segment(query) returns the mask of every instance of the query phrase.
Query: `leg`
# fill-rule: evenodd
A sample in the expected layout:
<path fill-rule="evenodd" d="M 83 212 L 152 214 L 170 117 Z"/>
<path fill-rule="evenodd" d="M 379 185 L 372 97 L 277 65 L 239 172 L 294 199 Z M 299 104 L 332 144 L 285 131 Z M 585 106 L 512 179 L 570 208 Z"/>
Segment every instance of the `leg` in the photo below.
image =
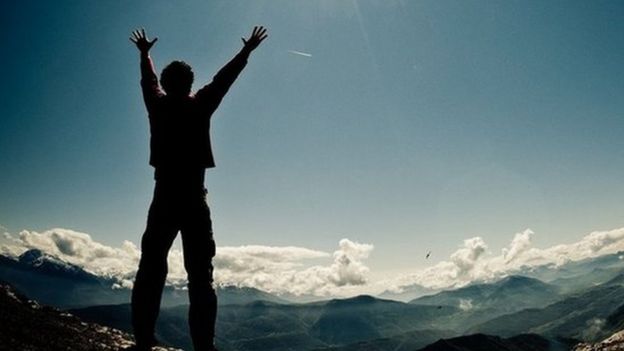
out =
<path fill-rule="evenodd" d="M 178 230 L 173 219 L 172 213 L 167 210 L 166 201 L 155 196 L 149 211 L 146 230 L 142 238 L 141 245 L 142 253 L 132 293 L 132 323 L 138 348 L 148 349 L 155 344 L 154 332 L 156 320 L 159 312 L 162 292 L 167 274 L 167 255 Z"/>
<path fill-rule="evenodd" d="M 187 273 L 190 305 L 189 312 L 189 325 L 195 351 L 214 350 L 214 333 L 217 309 L 217 297 L 212 285 L 213 281 L 213 272 L 212 259 L 215 254 L 215 244 L 213 239 L 212 224 L 210 217 L 210 211 L 203 197 L 200 202 L 196 199 L 191 201 L 186 217 L 181 229 L 183 245 L 185 266 Z"/>

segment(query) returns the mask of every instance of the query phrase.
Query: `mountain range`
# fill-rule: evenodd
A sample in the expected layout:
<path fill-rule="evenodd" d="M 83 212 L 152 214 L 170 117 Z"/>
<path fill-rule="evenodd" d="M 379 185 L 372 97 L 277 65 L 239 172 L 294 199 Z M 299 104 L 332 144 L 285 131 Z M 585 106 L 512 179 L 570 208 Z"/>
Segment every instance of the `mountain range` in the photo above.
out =
<path fill-rule="evenodd" d="M 84 270 L 80 267 L 64 261 L 36 249 L 31 249 L 14 258 L 0 255 L 0 280 L 8 282 L 31 298 L 45 304 L 62 308 L 77 308 L 98 305 L 122 304 L 130 301 L 131 289 L 120 287 L 118 280 L 114 278 L 97 276 Z M 219 295 L 219 304 L 238 304 L 261 300 L 279 303 L 286 303 L 290 301 L 254 288 L 244 287 L 225 286 L 217 288 Z M 188 303 L 187 291 L 178 287 L 166 286 L 163 293 L 162 306 L 174 306 Z"/>
<path fill-rule="evenodd" d="M 252 288 L 234 287 L 219 287 L 218 292 L 220 301 L 217 325 L 217 342 L 220 350 L 265 351 L 280 350 L 349 351 L 420 350 L 481 350 L 476 345 L 489 345 L 487 350 L 548 350 L 567 349 L 577 341 L 598 342 L 624 328 L 624 263 L 619 253 L 556 266 L 531 267 L 521 270 L 522 275 L 511 275 L 496 281 L 475 283 L 464 287 L 431 293 L 405 302 L 364 295 L 347 298 L 301 303 Z M 15 258 L 0 256 L 0 280 L 7 282 L 31 298 L 67 311 L 89 323 L 104 325 L 130 333 L 129 289 L 120 288 L 115 279 L 97 276 L 37 250 L 30 250 Z M 163 303 L 157 327 L 158 338 L 166 344 L 190 350 L 187 323 L 188 305 L 185 290 L 168 286 L 163 297 Z"/>

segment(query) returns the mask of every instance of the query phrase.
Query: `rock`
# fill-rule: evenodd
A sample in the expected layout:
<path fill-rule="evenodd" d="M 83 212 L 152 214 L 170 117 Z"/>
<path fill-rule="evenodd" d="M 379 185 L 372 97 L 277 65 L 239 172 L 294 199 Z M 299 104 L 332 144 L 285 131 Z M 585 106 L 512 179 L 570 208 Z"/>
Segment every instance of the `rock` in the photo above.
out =
<path fill-rule="evenodd" d="M 624 329 L 612 335 L 606 339 L 600 342 L 595 344 L 581 343 L 574 347 L 573 351 L 620 351 L 620 350 L 624 351 Z"/>
<path fill-rule="evenodd" d="M 111 351 L 127 349 L 135 344 L 131 335 L 116 329 L 92 323 L 83 322 L 77 317 L 69 313 L 50 307 L 42 305 L 26 297 L 7 284 L 0 283 L 0 336 L 0 344 L 5 350 L 46 351 L 62 350 L 73 351 Z M 153 349 L 160 351 L 177 351 L 172 348 L 159 347 Z"/>

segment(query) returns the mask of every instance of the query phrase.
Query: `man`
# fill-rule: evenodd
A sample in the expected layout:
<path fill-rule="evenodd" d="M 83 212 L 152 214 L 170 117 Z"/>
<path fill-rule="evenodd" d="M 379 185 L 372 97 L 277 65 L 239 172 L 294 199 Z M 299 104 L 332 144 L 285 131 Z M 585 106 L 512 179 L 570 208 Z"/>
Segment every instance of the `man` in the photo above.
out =
<path fill-rule="evenodd" d="M 211 219 L 204 186 L 204 170 L 215 166 L 211 147 L 209 130 L 211 116 L 245 65 L 250 54 L 267 36 L 264 27 L 255 27 L 250 37 L 242 40 L 244 45 L 240 52 L 215 75 L 212 82 L 206 85 L 193 95 L 190 91 L 194 76 L 190 66 L 182 61 L 174 61 L 162 71 L 159 85 L 149 53 L 157 38 L 150 41 L 143 30 L 133 32 L 130 39 L 140 51 L 141 81 L 144 101 L 148 111 L 151 135 L 150 146 L 150 163 L 155 169 L 155 187 L 153 200 L 149 210 L 146 229 L 141 242 L 142 253 L 132 295 L 132 322 L 135 334 L 137 350 L 149 350 L 156 344 L 154 329 L 160 306 L 161 297 L 167 273 L 167 254 L 179 230 L 182 235 L 184 262 L 188 277 L 189 305 L 189 325 L 195 351 L 214 350 L 214 330 L 217 306 L 217 297 L 212 286 L 213 278 L 212 259 L 215 253 Z"/>

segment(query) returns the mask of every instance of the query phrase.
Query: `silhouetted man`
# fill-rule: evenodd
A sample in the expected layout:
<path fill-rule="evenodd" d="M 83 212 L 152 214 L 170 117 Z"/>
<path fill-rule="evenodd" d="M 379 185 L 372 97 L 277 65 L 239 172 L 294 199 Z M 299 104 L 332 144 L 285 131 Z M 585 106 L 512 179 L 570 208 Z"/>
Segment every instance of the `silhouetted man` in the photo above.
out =
<path fill-rule="evenodd" d="M 205 169 L 215 167 L 210 140 L 210 118 L 226 93 L 244 67 L 251 52 L 268 36 L 264 27 L 255 27 L 249 39 L 242 39 L 244 45 L 240 52 L 215 75 L 212 82 L 206 85 L 193 95 L 190 90 L 194 77 L 190 66 L 182 61 L 171 62 L 161 73 L 161 91 L 149 53 L 157 38 L 149 42 L 144 30 L 133 32 L 130 39 L 140 51 L 141 63 L 141 84 L 144 100 L 149 116 L 151 137 L 150 144 L 150 163 L 155 169 L 155 187 L 153 200 L 149 210 L 146 229 L 141 242 L 142 253 L 132 295 L 132 321 L 138 350 L 150 350 L 155 343 L 154 330 L 166 277 L 168 252 L 178 232 L 182 235 L 184 262 L 188 277 L 189 305 L 189 325 L 195 351 L 214 350 L 214 330 L 217 306 L 217 299 L 213 286 L 213 272 L 212 259 L 215 253 L 211 219 L 204 186 Z"/>

